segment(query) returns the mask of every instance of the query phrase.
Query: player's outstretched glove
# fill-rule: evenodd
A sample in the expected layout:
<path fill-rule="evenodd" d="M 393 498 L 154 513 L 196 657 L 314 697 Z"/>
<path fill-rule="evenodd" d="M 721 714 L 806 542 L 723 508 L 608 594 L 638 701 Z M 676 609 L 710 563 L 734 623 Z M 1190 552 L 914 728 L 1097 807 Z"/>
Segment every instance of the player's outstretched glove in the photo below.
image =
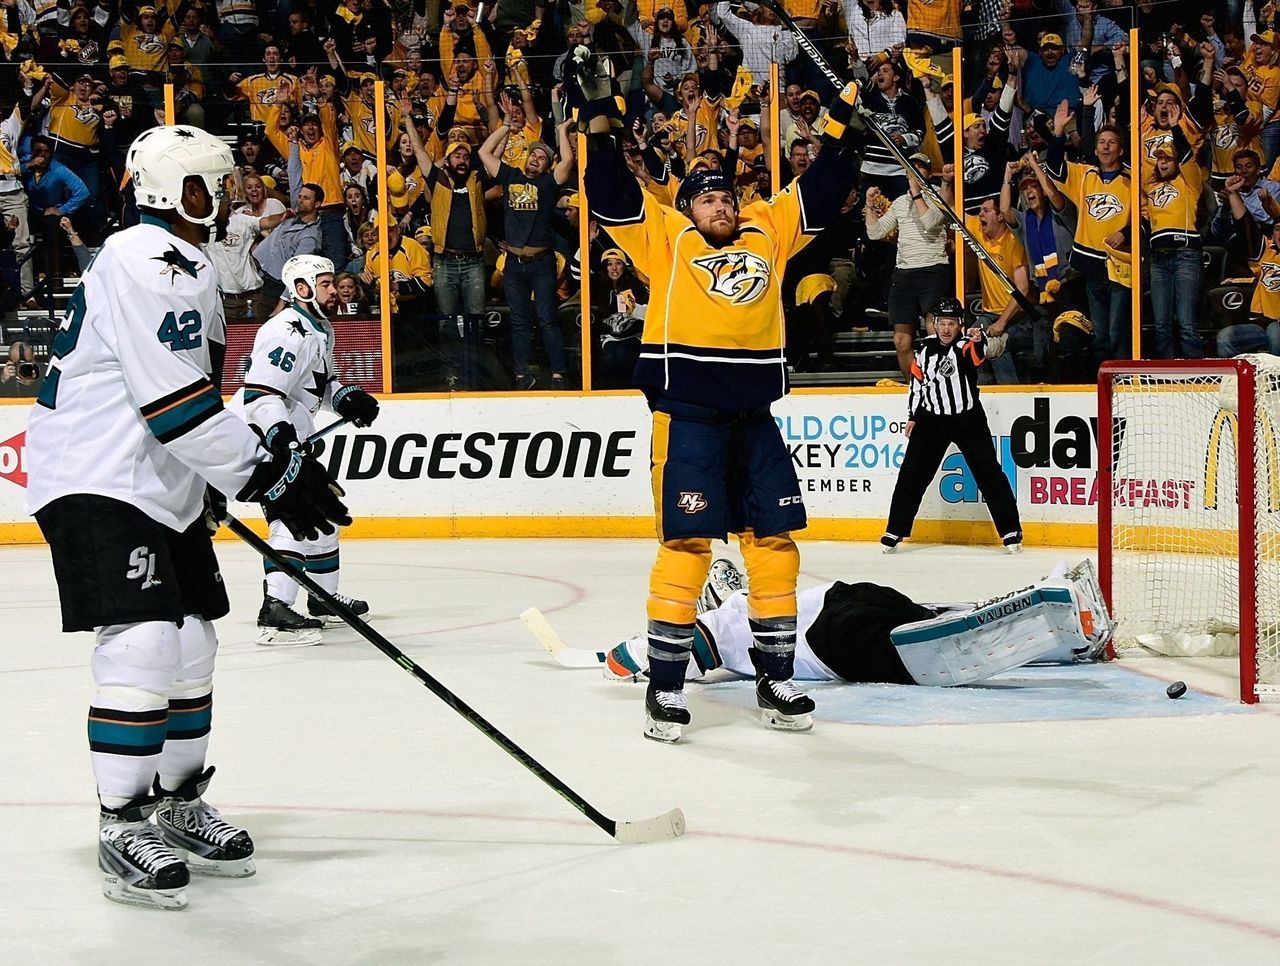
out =
<path fill-rule="evenodd" d="M 358 386 L 353 385 L 340 388 L 333 396 L 333 406 L 338 415 L 362 428 L 372 425 L 379 412 L 379 404 L 373 396 Z"/>
<path fill-rule="evenodd" d="M 849 81 L 831 103 L 821 125 L 821 134 L 828 143 L 839 145 L 850 146 L 861 140 L 860 136 L 865 132 L 865 126 L 857 109 L 859 86 L 856 81 Z"/>
<path fill-rule="evenodd" d="M 605 100 L 613 96 L 610 58 L 598 55 L 584 45 L 578 45 L 573 52 L 575 75 L 586 101 Z"/>
<path fill-rule="evenodd" d="M 352 521 L 341 498 L 344 492 L 314 457 L 303 455 L 298 449 L 274 450 L 271 457 L 257 467 L 246 486 L 237 497 L 240 501 L 261 503 L 265 517 L 270 521 L 280 520 L 297 540 L 315 540 L 322 534 L 334 533 L 335 526 L 348 526 Z"/>

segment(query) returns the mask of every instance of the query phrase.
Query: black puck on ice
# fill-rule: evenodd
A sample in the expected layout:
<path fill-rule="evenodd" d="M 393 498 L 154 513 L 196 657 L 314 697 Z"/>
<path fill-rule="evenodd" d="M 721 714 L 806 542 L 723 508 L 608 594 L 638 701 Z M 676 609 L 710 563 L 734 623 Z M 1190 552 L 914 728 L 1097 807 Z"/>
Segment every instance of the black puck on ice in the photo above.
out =
<path fill-rule="evenodd" d="M 1169 685 L 1165 692 L 1170 699 L 1176 699 L 1182 697 L 1187 691 L 1187 687 L 1185 683 L 1181 681 L 1176 681 Z"/>

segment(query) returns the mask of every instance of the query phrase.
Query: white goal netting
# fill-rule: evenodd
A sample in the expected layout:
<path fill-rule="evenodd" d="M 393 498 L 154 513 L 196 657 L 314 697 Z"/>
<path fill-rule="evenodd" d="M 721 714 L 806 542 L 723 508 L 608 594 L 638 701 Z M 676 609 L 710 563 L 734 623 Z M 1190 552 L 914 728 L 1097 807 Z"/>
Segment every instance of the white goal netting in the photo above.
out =
<path fill-rule="evenodd" d="M 1280 690 L 1280 464 L 1277 458 L 1280 422 L 1280 357 L 1251 355 L 1229 365 L 1187 362 L 1174 369 L 1133 365 L 1109 375 L 1100 403 L 1110 409 L 1111 421 L 1110 528 L 1098 535 L 1104 555 L 1109 552 L 1112 602 L 1118 626 L 1116 648 L 1139 647 L 1172 656 L 1241 655 L 1242 693 L 1256 672 L 1257 691 Z M 1241 425 L 1242 395 L 1252 395 L 1254 415 L 1250 425 Z M 1241 494 L 1241 459 L 1252 465 L 1252 484 Z"/>

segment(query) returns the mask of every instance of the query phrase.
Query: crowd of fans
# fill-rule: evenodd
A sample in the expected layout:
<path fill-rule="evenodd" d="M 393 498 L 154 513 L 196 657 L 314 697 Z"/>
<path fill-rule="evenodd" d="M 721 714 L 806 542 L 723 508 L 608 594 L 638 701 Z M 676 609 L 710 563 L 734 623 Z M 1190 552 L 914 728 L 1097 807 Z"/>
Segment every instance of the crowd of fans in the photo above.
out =
<path fill-rule="evenodd" d="M 689 0 L 505 0 L 473 6 L 426 0 L 169 0 L 156 6 L 123 0 L 0 0 L 0 250 L 8 305 L 50 306 L 57 280 L 74 274 L 107 235 L 135 220 L 123 160 L 133 136 L 165 120 L 167 86 L 177 121 L 206 127 L 233 143 L 238 167 L 227 186 L 227 221 L 209 247 L 233 326 L 269 317 L 281 295 L 280 268 L 294 253 L 321 252 L 339 268 L 340 320 L 376 318 L 384 261 L 392 279 L 394 389 L 579 387 L 579 318 L 589 321 L 594 387 L 627 386 L 650 292 L 625 255 L 593 221 L 581 252 L 573 50 L 581 43 L 610 56 L 625 108 L 625 156 L 645 190 L 671 205 L 680 180 L 703 165 L 733 172 L 744 206 L 790 183 L 816 156 L 831 82 L 767 5 Z M 785 284 L 790 365 L 796 372 L 841 370 L 839 333 L 890 327 L 903 367 L 934 299 L 954 284 L 955 235 L 926 186 L 961 207 L 968 232 L 1023 296 L 1019 302 L 984 262 L 968 257 L 970 306 L 993 338 L 988 380 L 1087 382 L 1102 359 L 1128 357 L 1132 300 L 1144 307 L 1143 356 L 1187 357 L 1280 349 L 1280 48 L 1273 1 L 1231 0 L 1192 15 L 1180 3 L 1103 0 L 785 0 L 784 8 L 842 77 L 858 79 L 876 122 L 910 161 L 910 171 L 874 139 L 837 223 L 792 261 Z M 1130 126 L 1140 130 L 1141 238 L 1130 237 Z M 378 166 L 376 80 L 385 81 L 386 166 Z M 963 46 L 966 76 L 951 77 L 950 49 Z M 955 138 L 962 140 L 961 188 L 955 185 Z M 590 306 L 580 306 L 582 271 L 590 273 Z M 1132 69 L 1139 70 L 1139 104 L 1128 97 Z M 390 246 L 382 251 L 378 222 L 385 217 Z M 381 181 L 389 211 L 376 210 Z M 1130 51 L 1130 25 L 1142 41 Z"/>

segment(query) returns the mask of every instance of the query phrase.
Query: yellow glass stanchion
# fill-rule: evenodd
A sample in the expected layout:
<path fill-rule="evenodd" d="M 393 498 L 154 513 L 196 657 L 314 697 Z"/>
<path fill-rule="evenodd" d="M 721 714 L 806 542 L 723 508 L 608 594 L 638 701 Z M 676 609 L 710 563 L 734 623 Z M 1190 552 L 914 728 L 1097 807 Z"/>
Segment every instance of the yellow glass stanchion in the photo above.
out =
<path fill-rule="evenodd" d="M 390 283 L 389 221 L 393 214 L 391 210 L 386 176 L 387 164 L 386 146 L 387 142 L 385 92 L 385 83 L 379 79 L 375 84 L 375 132 L 377 169 L 379 173 L 377 180 L 377 198 L 379 249 L 381 253 L 379 278 L 382 338 L 382 372 L 383 392 L 388 393 L 392 392 L 391 288 Z"/>
<path fill-rule="evenodd" d="M 781 142 L 780 119 L 780 102 L 784 93 L 780 86 L 780 72 L 777 62 L 769 64 L 769 89 L 771 94 L 769 108 L 772 145 L 765 145 L 766 152 L 772 151 L 770 168 L 771 188 L 771 197 L 781 191 L 780 174 L 783 146 Z"/>
<path fill-rule="evenodd" d="M 1131 358 L 1141 359 L 1142 271 L 1140 250 L 1141 140 L 1139 117 L 1140 71 L 1138 55 L 1139 47 L 1139 35 L 1136 27 L 1129 30 L 1129 95 L 1130 99 L 1129 154 L 1131 190 L 1130 194 L 1131 310 Z"/>
<path fill-rule="evenodd" d="M 579 212 L 578 238 L 580 249 L 580 285 L 581 351 L 581 387 L 584 392 L 590 392 L 592 385 L 592 347 L 590 287 L 591 283 L 590 267 L 591 261 L 588 205 L 585 190 L 586 136 L 580 133 L 577 137 L 578 200 Z"/>
<path fill-rule="evenodd" d="M 953 122 L 954 209 L 963 221 L 964 203 L 963 163 L 964 139 L 963 121 L 964 113 L 963 56 L 960 47 L 952 49 Z M 955 274 L 956 297 L 964 304 L 965 296 L 965 262 L 966 246 L 960 233 L 954 233 Z"/>
<path fill-rule="evenodd" d="M 176 124 L 176 114 L 174 88 L 171 82 L 164 85 L 164 105 L 165 125 L 170 126 Z"/>

